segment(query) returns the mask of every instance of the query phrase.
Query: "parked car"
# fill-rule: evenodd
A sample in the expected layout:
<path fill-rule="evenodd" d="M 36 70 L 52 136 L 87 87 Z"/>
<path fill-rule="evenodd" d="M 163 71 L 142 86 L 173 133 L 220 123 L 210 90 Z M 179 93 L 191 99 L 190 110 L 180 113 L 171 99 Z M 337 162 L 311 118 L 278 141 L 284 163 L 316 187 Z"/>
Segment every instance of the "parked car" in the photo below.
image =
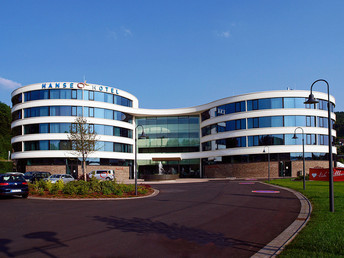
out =
<path fill-rule="evenodd" d="M 21 195 L 23 198 L 27 198 L 29 193 L 28 184 L 22 174 L 22 173 L 13 172 L 10 172 L 6 173 L 0 174 L 0 196 L 1 196 Z"/>
<path fill-rule="evenodd" d="M 24 179 L 25 177 L 26 181 L 33 183 L 36 181 L 47 178 L 52 174 L 50 172 L 36 171 L 32 171 L 30 172 L 26 172 L 24 175 Z"/>
<path fill-rule="evenodd" d="M 89 175 L 89 178 L 95 177 L 96 179 L 105 180 L 114 180 L 115 178 L 115 174 L 114 170 L 93 170 L 95 171 L 91 171 L 88 175 Z"/>
<path fill-rule="evenodd" d="M 68 182 L 76 180 L 71 176 L 73 175 L 65 174 L 55 174 L 48 177 L 43 180 L 50 181 L 53 183 L 55 183 L 59 180 L 61 180 L 65 183 L 69 183 Z"/>

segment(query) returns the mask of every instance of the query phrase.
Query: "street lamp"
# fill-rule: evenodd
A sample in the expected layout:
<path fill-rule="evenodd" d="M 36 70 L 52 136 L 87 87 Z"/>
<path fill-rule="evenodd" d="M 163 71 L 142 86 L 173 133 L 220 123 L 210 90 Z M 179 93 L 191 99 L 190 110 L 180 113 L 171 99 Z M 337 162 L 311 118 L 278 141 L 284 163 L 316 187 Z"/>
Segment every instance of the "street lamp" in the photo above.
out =
<path fill-rule="evenodd" d="M 268 150 L 267 154 L 268 152 L 268 180 L 270 183 L 270 155 L 269 146 L 265 146 L 263 150 L 263 153 L 267 152 L 265 151 L 266 147 Z"/>
<path fill-rule="evenodd" d="M 137 167 L 138 169 L 137 162 L 137 147 L 138 149 L 137 143 L 137 129 L 138 127 L 142 127 L 142 134 L 138 138 L 141 139 L 147 138 L 147 137 L 144 132 L 144 127 L 141 125 L 137 125 L 135 129 L 135 163 L 134 161 L 135 165 L 134 172 L 136 173 L 134 174 L 135 180 L 135 195 L 137 195 L 137 181 L 138 171 Z"/>
<path fill-rule="evenodd" d="M 306 189 L 305 184 L 305 159 L 304 144 L 304 131 L 302 127 L 297 127 L 296 129 L 295 127 L 294 133 L 294 137 L 293 135 L 292 139 L 298 139 L 298 136 L 297 138 L 296 133 L 297 129 L 301 129 L 302 131 L 302 144 L 303 160 L 303 190 L 305 190 Z"/>
<path fill-rule="evenodd" d="M 317 99 L 316 101 L 313 94 L 312 93 L 312 89 L 314 84 L 321 81 L 326 83 L 327 87 L 328 101 L 328 134 L 329 140 L 328 138 L 329 152 L 329 193 L 330 211 L 334 213 L 334 202 L 333 181 L 333 169 L 332 158 L 333 160 L 332 153 L 332 137 L 331 132 L 332 128 L 331 123 L 331 108 L 330 110 L 331 105 L 330 98 L 329 89 L 329 85 L 327 81 L 323 79 L 319 79 L 312 83 L 308 100 L 303 103 L 306 104 L 314 104 L 318 103 Z"/>

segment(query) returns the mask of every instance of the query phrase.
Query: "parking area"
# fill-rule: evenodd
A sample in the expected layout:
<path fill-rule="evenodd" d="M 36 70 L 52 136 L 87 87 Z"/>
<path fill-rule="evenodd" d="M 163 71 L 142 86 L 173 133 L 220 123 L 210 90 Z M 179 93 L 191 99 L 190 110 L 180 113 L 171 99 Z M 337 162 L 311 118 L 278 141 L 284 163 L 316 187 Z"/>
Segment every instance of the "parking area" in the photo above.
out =
<path fill-rule="evenodd" d="M 300 210 L 300 202 L 291 192 L 256 182 L 223 181 L 217 180 L 208 182 L 176 184 L 158 184 L 153 186 L 161 192 L 156 197 L 142 199 L 105 201 L 75 201 L 35 200 L 16 198 L 1 199 L 0 230 L 0 256 L 15 257 L 136 257 L 225 257 L 233 256 L 250 257 L 277 236 L 295 220 Z"/>

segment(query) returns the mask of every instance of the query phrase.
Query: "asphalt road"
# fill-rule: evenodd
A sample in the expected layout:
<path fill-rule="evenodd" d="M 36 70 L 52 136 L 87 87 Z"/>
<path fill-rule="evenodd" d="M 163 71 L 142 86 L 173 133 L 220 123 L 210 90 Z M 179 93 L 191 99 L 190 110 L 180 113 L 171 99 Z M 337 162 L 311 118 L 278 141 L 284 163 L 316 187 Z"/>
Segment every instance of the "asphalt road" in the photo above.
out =
<path fill-rule="evenodd" d="M 300 202 L 292 193 L 259 183 L 246 184 L 230 181 L 211 181 L 203 183 L 154 185 L 161 192 L 156 197 L 143 199 L 111 201 L 65 201 L 35 200 L 16 198 L 0 199 L 0 257 L 250 257 L 277 236 L 294 221 L 300 210 Z M 252 190 L 277 190 L 281 193 L 253 193 Z"/>

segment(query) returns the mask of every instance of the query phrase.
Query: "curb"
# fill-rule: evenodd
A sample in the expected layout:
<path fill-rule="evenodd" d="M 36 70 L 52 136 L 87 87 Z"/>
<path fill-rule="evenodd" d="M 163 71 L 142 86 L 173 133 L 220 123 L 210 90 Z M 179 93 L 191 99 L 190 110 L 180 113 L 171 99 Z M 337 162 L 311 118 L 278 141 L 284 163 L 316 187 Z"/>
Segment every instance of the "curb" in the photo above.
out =
<path fill-rule="evenodd" d="M 129 200 L 140 199 L 153 197 L 159 194 L 159 190 L 156 189 L 152 189 L 155 191 L 151 194 L 146 196 L 135 197 L 117 198 L 53 198 L 35 197 L 30 197 L 29 195 L 28 199 L 35 200 L 40 200 L 59 201 L 112 201 Z"/>
<path fill-rule="evenodd" d="M 300 201 L 301 205 L 301 208 L 298 216 L 292 224 L 287 228 L 283 232 L 264 247 L 251 257 L 255 258 L 268 257 L 275 257 L 282 252 L 286 245 L 290 243 L 305 226 L 310 219 L 310 215 L 312 211 L 312 206 L 309 200 L 303 195 L 299 192 L 295 191 L 295 190 L 279 186 L 263 183 L 264 184 L 278 188 L 286 190 L 293 193 Z"/>

